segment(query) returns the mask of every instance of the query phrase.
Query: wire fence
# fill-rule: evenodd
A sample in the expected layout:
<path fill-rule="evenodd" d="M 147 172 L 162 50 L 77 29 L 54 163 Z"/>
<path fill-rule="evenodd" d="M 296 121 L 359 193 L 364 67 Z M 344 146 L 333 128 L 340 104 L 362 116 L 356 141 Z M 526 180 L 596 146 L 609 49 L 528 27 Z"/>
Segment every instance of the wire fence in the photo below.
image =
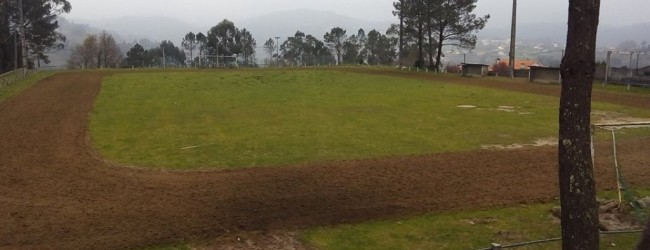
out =
<path fill-rule="evenodd" d="M 26 78 L 34 72 L 32 71 L 26 71 L 24 72 L 22 68 L 16 70 L 5 73 L 1 75 L 0 76 L 0 88 L 4 88 Z"/>

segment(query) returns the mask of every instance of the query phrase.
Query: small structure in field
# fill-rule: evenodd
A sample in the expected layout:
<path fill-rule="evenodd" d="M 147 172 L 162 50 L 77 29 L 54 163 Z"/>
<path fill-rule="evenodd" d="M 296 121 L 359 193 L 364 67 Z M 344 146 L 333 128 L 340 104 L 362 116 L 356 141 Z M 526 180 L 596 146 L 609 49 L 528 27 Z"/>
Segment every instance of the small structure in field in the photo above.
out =
<path fill-rule="evenodd" d="M 462 64 L 462 76 L 471 77 L 483 77 L 487 76 L 488 72 L 489 65 L 481 64 Z"/>
<path fill-rule="evenodd" d="M 534 66 L 530 66 L 529 81 L 533 82 L 550 83 L 561 83 L 561 73 L 560 68 L 544 67 Z"/>

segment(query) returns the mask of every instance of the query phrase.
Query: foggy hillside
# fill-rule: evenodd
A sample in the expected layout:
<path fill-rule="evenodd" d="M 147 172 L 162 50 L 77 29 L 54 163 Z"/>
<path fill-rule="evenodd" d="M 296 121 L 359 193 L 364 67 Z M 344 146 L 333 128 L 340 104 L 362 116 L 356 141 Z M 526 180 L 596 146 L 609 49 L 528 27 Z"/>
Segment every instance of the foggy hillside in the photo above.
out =
<path fill-rule="evenodd" d="M 207 33 L 208 29 L 217 24 L 225 18 L 233 21 L 238 28 L 246 28 L 252 33 L 257 42 L 258 48 L 258 59 L 263 59 L 265 55 L 261 50 L 262 45 L 270 38 L 280 37 L 280 42 L 293 35 L 298 30 L 322 39 L 324 34 L 332 28 L 337 26 L 346 29 L 349 34 L 356 34 L 359 28 L 363 28 L 367 32 L 374 29 L 384 32 L 390 26 L 391 22 L 378 22 L 359 19 L 326 11 L 301 9 L 297 10 L 278 12 L 248 19 L 239 20 L 234 17 L 215 17 L 213 24 L 203 27 L 185 22 L 175 18 L 157 16 L 149 17 L 127 17 L 98 20 L 79 20 L 69 21 L 61 18 L 59 30 L 67 37 L 65 50 L 51 55 L 52 65 L 58 66 L 65 65 L 70 49 L 79 44 L 87 34 L 96 33 L 105 30 L 114 35 L 124 54 L 136 41 L 148 49 L 163 40 L 170 40 L 179 47 L 184 35 L 191 31 L 195 33 L 202 32 Z M 650 41 L 650 22 L 618 27 L 601 27 L 598 38 L 599 47 L 614 47 L 627 40 L 633 40 L 639 42 Z M 560 23 L 530 23 L 518 25 L 518 41 L 540 41 L 538 42 L 564 44 L 566 35 L 566 24 Z M 501 27 L 499 28 L 488 28 L 479 33 L 479 37 L 483 39 L 507 39 L 510 35 L 510 27 Z"/>

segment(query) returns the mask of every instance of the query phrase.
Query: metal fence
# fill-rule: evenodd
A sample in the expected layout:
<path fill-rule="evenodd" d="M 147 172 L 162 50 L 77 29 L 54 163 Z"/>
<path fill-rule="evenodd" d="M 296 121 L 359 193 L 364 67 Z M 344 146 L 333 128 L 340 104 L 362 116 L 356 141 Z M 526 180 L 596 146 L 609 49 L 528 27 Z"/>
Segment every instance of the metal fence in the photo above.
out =
<path fill-rule="evenodd" d="M 30 73 L 31 75 L 31 71 L 27 71 L 27 74 L 23 73 L 23 69 L 16 69 L 18 70 L 11 71 L 0 75 L 0 88 L 3 88 L 7 86 L 11 85 L 16 82 L 26 78 Z"/>

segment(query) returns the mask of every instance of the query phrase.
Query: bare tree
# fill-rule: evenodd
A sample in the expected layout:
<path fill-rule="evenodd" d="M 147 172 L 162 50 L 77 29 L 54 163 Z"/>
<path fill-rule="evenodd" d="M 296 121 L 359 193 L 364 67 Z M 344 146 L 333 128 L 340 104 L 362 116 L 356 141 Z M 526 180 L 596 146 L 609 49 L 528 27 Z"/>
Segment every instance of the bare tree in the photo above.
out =
<path fill-rule="evenodd" d="M 98 35 L 89 35 L 84 39 L 83 43 L 74 48 L 68 60 L 68 66 L 71 68 L 88 68 L 111 67 L 118 66 L 122 59 L 122 54 L 112 35 L 104 31 Z"/>
<path fill-rule="evenodd" d="M 102 31 L 98 37 L 98 51 L 97 55 L 98 61 L 97 67 L 113 67 L 118 65 L 122 58 L 122 54 L 113 36 L 105 31 Z"/>
<path fill-rule="evenodd" d="M 599 249 L 598 208 L 596 198 L 590 147 L 590 119 L 592 86 L 595 69 L 595 59 L 596 37 L 599 20 L 600 0 L 569 0 L 569 15 L 566 54 L 562 62 L 562 90 L 560 102 L 558 161 L 559 161 L 559 177 L 561 201 L 561 207 L 562 245 L 564 250 L 579 249 Z"/>
<path fill-rule="evenodd" d="M 83 43 L 79 45 L 73 49 L 72 54 L 68 61 L 68 65 L 69 63 L 71 67 L 90 68 L 95 68 L 95 55 L 97 52 L 97 35 L 89 35 L 84 39 Z"/>

